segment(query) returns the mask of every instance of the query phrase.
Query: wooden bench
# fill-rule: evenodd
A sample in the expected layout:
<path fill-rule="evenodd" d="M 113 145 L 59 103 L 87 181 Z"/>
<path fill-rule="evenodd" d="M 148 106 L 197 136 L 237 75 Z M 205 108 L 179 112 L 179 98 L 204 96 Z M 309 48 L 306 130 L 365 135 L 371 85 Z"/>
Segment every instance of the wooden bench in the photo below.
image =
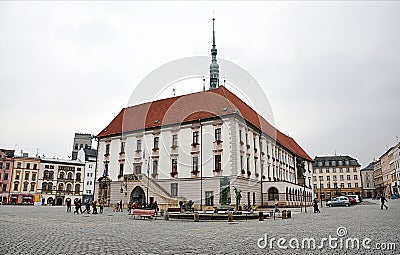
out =
<path fill-rule="evenodd" d="M 166 210 L 169 212 L 180 212 L 180 208 L 170 207 Z"/>
<path fill-rule="evenodd" d="M 150 219 L 154 217 L 155 215 L 155 211 L 153 209 L 149 210 L 143 209 L 133 209 L 133 212 L 131 214 L 135 219 L 137 215 L 138 216 L 144 219 Z"/>

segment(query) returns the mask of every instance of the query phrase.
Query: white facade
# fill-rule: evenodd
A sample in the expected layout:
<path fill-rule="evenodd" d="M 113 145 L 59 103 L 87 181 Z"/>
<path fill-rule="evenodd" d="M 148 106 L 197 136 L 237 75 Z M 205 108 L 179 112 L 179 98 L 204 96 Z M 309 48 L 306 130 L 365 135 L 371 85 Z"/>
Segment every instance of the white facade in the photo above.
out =
<path fill-rule="evenodd" d="M 274 139 L 244 124 L 235 114 L 217 119 L 192 123 L 175 125 L 159 129 L 153 129 L 146 131 L 136 131 L 99 139 L 98 149 L 97 176 L 101 177 L 106 175 L 111 184 L 107 194 L 109 203 L 114 204 L 122 199 L 126 203 L 133 198 L 133 189 L 139 185 L 145 193 L 145 197 L 151 197 L 160 204 L 170 204 L 175 203 L 179 200 L 193 200 L 197 206 L 201 204 L 212 207 L 220 204 L 221 179 L 228 177 L 230 196 L 230 204 L 235 205 L 235 194 L 233 186 L 239 188 L 242 192 L 241 204 L 261 204 L 261 191 L 263 195 L 263 205 L 273 206 L 275 198 L 279 199 L 282 205 L 293 206 L 302 204 L 303 194 L 307 195 L 307 201 L 311 202 L 312 190 L 309 181 L 312 175 L 312 166 L 311 161 L 301 159 L 304 165 L 305 187 L 298 177 L 299 167 L 296 163 L 300 158 L 286 148 L 276 143 Z M 141 180 L 128 181 L 122 177 L 133 173 L 142 174 Z M 198 157 L 198 172 L 194 174 L 193 157 Z M 177 160 L 177 174 L 173 175 L 173 159 Z M 158 138 L 159 149 L 154 148 L 154 140 Z M 194 136 L 194 132 L 199 132 L 197 145 Z M 213 197 L 212 205 L 207 198 L 211 193 Z M 278 194 L 270 194 L 272 189 L 276 187 Z M 94 194 L 101 197 L 100 190 Z M 220 170 L 217 163 L 220 156 Z M 220 129 L 220 137 L 215 133 Z M 174 146 L 174 136 L 178 137 Z M 158 168 L 154 170 L 155 160 Z M 176 196 L 176 200 L 168 199 Z M 150 181 L 145 178 L 148 174 Z M 138 140 L 141 145 L 138 149 Z M 146 173 L 149 165 L 149 173 Z"/>
<path fill-rule="evenodd" d="M 65 205 L 65 201 L 70 198 L 73 202 L 75 198 L 82 199 L 83 179 L 85 164 L 79 161 L 72 160 L 48 159 L 41 159 L 40 164 L 40 169 L 38 179 L 38 192 L 42 194 L 42 199 L 44 199 L 44 204 L 52 205 Z"/>
<path fill-rule="evenodd" d="M 96 174 L 96 157 L 95 157 L 85 154 L 85 150 L 86 149 L 82 148 L 78 151 L 77 157 L 78 161 L 85 163 L 85 168 L 83 176 L 83 197 L 85 201 L 86 197 L 88 199 L 92 201 L 93 201 L 94 197 L 95 182 Z"/>

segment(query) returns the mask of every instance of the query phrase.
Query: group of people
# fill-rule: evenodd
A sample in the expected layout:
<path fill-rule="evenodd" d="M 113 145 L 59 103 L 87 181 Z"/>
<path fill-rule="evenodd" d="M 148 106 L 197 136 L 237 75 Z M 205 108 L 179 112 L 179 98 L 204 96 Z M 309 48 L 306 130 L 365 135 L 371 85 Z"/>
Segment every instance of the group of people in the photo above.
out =
<path fill-rule="evenodd" d="M 105 204 L 103 200 L 98 201 L 100 202 L 95 201 L 91 201 L 88 199 L 86 199 L 84 203 L 85 208 L 82 212 L 82 203 L 81 199 L 75 199 L 74 202 L 75 209 L 74 214 L 79 214 L 79 211 L 81 214 L 85 213 L 90 214 L 91 211 L 93 215 L 94 214 L 98 214 L 98 209 L 97 211 L 98 207 L 101 215 L 103 212 L 104 206 Z M 67 212 L 71 212 L 71 201 L 69 200 L 68 199 L 66 203 L 67 207 Z"/>

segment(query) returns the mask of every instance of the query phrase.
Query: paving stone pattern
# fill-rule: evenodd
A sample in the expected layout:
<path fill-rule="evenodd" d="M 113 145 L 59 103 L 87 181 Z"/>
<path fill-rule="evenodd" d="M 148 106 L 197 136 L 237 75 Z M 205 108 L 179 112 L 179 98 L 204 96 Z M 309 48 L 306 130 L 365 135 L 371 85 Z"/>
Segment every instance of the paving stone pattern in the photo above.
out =
<path fill-rule="evenodd" d="M 399 254 L 400 248 L 399 233 L 400 199 L 388 201 L 389 210 L 380 210 L 379 201 L 373 200 L 366 201 L 359 205 L 349 207 L 321 208 L 321 213 L 315 214 L 308 207 L 308 213 L 295 213 L 290 220 L 270 219 L 261 222 L 257 220 L 234 222 L 197 222 L 177 220 L 164 221 L 163 219 L 151 220 L 136 220 L 127 215 L 127 211 L 116 213 L 110 208 L 106 208 L 103 214 L 95 215 L 90 214 L 76 215 L 72 213 L 67 213 L 64 207 L 18 206 L 0 206 L 0 229 L 2 234 L 0 240 L 0 254 L 138 254 Z M 345 227 L 347 231 L 345 238 L 349 237 L 362 239 L 367 237 L 371 239 L 370 247 L 378 243 L 396 243 L 396 249 L 383 251 L 374 249 L 368 250 L 362 247 L 358 249 L 332 249 L 327 244 L 321 249 L 279 249 L 276 240 L 272 248 L 259 248 L 256 242 L 266 234 L 270 238 L 284 238 L 288 241 L 282 245 L 287 245 L 290 239 L 314 238 L 319 245 L 321 238 L 337 237 L 337 227 Z"/>

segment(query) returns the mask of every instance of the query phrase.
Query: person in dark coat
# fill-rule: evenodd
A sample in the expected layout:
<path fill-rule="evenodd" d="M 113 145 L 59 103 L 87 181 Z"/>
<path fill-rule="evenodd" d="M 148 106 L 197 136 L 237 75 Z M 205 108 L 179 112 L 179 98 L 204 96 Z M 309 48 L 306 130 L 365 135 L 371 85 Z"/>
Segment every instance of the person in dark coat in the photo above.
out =
<path fill-rule="evenodd" d="M 69 198 L 66 200 L 67 212 L 71 212 L 71 199 Z"/>
<path fill-rule="evenodd" d="M 382 211 L 384 206 L 385 207 L 387 211 L 388 207 L 389 206 L 385 205 L 385 201 L 386 203 L 387 201 L 383 194 L 382 194 L 380 198 L 381 204 L 381 209 Z"/>
<path fill-rule="evenodd" d="M 318 202 L 319 202 L 317 198 L 316 197 L 313 201 L 314 214 L 315 213 L 320 213 L 320 211 L 318 207 Z"/>

